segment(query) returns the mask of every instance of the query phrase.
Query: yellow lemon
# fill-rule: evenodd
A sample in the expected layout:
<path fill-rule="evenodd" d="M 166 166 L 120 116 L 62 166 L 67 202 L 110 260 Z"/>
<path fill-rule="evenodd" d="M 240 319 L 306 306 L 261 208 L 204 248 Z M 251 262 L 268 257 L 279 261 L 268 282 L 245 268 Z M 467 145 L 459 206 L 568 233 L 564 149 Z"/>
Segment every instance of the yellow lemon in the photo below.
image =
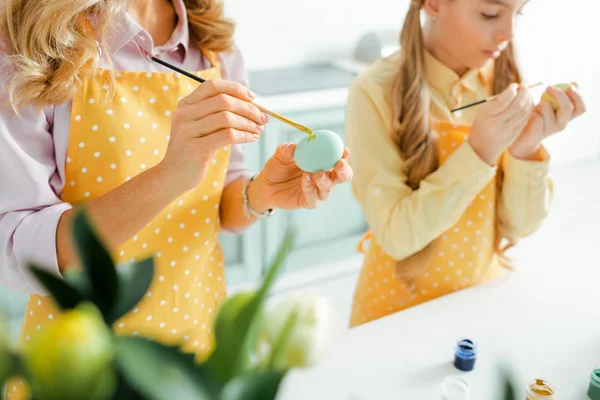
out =
<path fill-rule="evenodd" d="M 77 399 L 104 400 L 110 398 L 115 391 L 117 381 L 113 365 L 115 350 L 113 335 L 96 308 L 90 304 L 83 304 L 76 308 L 65 312 L 54 319 L 48 326 L 32 337 L 31 345 L 25 349 L 23 356 L 31 389 L 35 396 L 49 400 L 60 399 Z"/>

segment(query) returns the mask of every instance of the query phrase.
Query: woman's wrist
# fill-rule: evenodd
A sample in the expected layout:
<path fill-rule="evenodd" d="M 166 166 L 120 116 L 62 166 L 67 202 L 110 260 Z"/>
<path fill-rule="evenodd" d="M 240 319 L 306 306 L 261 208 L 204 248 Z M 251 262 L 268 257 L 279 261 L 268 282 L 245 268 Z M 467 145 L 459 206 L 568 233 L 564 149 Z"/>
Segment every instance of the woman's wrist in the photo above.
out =
<path fill-rule="evenodd" d="M 168 166 L 165 165 L 164 162 L 161 162 L 146 171 L 148 174 L 147 179 L 151 180 L 154 186 L 155 186 L 163 193 L 173 196 L 173 200 L 179 197 L 185 193 L 188 190 L 178 184 L 171 178 L 173 174 L 169 170 Z"/>
<path fill-rule="evenodd" d="M 266 211 L 276 207 L 271 203 L 272 196 L 270 195 L 269 186 L 262 174 L 258 174 L 253 181 L 248 183 L 247 194 L 248 192 L 248 206 L 257 213 L 262 214 L 266 212 Z"/>

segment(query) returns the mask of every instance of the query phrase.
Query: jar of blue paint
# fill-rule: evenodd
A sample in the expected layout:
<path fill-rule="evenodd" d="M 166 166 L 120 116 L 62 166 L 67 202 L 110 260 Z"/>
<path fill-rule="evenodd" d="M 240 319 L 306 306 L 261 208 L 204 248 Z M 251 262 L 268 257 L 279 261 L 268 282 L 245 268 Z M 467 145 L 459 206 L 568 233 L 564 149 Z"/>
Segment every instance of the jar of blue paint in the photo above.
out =
<path fill-rule="evenodd" d="M 462 371 L 469 371 L 473 370 L 475 365 L 477 354 L 477 348 L 473 341 L 469 339 L 463 339 L 458 342 L 455 349 L 455 353 L 454 366 L 458 369 Z"/>
<path fill-rule="evenodd" d="M 588 396 L 591 400 L 600 400 L 600 365 L 591 372 L 589 387 L 587 392 Z"/>

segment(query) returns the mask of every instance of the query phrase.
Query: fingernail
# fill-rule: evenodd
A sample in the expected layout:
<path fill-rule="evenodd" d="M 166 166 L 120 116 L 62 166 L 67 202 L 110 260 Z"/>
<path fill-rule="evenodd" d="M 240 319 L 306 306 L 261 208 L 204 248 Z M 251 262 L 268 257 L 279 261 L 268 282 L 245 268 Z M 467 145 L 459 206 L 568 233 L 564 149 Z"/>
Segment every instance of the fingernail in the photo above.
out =
<path fill-rule="evenodd" d="M 263 113 L 261 113 L 261 120 L 263 123 L 267 123 L 269 120 L 269 118 L 267 114 Z"/>
<path fill-rule="evenodd" d="M 264 128 L 264 126 L 262 125 L 257 125 L 257 129 L 261 132 L 263 132 Z"/>
<path fill-rule="evenodd" d="M 306 177 L 306 181 L 309 182 L 311 181 L 311 179 L 310 175 L 307 175 Z"/>
<path fill-rule="evenodd" d="M 249 97 L 253 99 L 257 98 L 256 97 L 256 96 L 252 91 L 248 90 L 247 92 Z"/>

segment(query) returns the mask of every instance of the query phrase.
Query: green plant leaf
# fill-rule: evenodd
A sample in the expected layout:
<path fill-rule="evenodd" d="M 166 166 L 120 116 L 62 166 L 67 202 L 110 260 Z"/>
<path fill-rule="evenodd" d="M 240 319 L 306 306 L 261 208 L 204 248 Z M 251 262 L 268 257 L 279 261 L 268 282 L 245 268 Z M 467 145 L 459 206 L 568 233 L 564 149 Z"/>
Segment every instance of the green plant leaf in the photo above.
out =
<path fill-rule="evenodd" d="M 514 387 L 511 380 L 507 378 L 507 379 L 504 380 L 503 389 L 504 393 L 503 400 L 516 400 Z"/>
<path fill-rule="evenodd" d="M 281 371 L 267 371 L 269 372 L 254 373 L 237 377 L 227 384 L 224 388 L 221 395 L 220 400 L 272 400 L 276 398 L 281 383 L 287 372 Z"/>
<path fill-rule="evenodd" d="M 112 399 L 110 400 L 145 400 L 137 393 L 136 393 L 134 389 L 129 386 L 121 374 L 119 376 L 119 380 L 117 389 Z"/>
<path fill-rule="evenodd" d="M 218 394 L 218 390 L 210 381 L 207 374 L 202 366 L 198 366 L 193 363 L 193 358 L 177 349 L 140 337 L 117 337 L 117 364 L 127 385 L 142 396 L 146 400 L 214 400 Z"/>
<path fill-rule="evenodd" d="M 30 270 L 40 284 L 45 288 L 59 307 L 64 310 L 75 308 L 79 303 L 87 299 L 75 288 L 63 279 L 52 274 L 41 268 L 31 265 Z"/>
<path fill-rule="evenodd" d="M 84 272 L 77 268 L 71 268 L 65 273 L 64 278 L 67 282 L 87 299 L 92 299 L 94 295 L 92 288 L 87 276 Z"/>
<path fill-rule="evenodd" d="M 267 296 L 276 278 L 278 273 L 285 261 L 289 252 L 293 246 L 293 244 L 295 237 L 295 231 L 288 231 L 285 236 L 283 241 L 279 248 L 278 252 L 275 259 L 271 265 L 266 272 L 266 275 L 264 280 L 259 291 L 258 296 L 263 299 Z"/>
<path fill-rule="evenodd" d="M 4 386 L 11 377 L 21 377 L 25 376 L 25 370 L 18 354 L 12 352 L 5 348 L 0 348 L 0 389 Z M 0 398 L 2 398 L 1 393 L 0 394 Z"/>
<path fill-rule="evenodd" d="M 514 400 L 517 398 L 515 394 L 515 390 L 513 382 L 511 373 L 507 366 L 504 365 L 500 367 L 500 374 L 502 382 L 502 393 L 499 400 Z"/>
<path fill-rule="evenodd" d="M 154 273 L 154 263 L 152 258 L 146 259 L 127 264 L 121 265 L 117 268 L 117 293 L 115 302 L 111 311 L 109 312 L 107 322 L 110 325 L 127 313 L 137 305 L 143 297 L 151 283 Z"/>
<path fill-rule="evenodd" d="M 8 352 L 9 362 L 9 370 L 11 376 L 26 376 L 27 372 L 23 361 L 19 353 L 13 352 Z"/>
<path fill-rule="evenodd" d="M 294 328 L 298 320 L 299 316 L 297 309 L 295 309 L 288 317 L 279 335 L 278 340 L 275 344 L 271 351 L 269 362 L 267 365 L 269 369 L 273 369 L 284 368 L 282 357 L 285 355 L 285 351 L 287 347 L 291 337 Z"/>
<path fill-rule="evenodd" d="M 290 231 L 285 237 L 274 261 L 269 268 L 260 289 L 247 305 L 241 307 L 241 310 L 233 322 L 223 322 L 223 314 L 218 311 L 215 327 L 215 349 L 207 361 L 215 380 L 224 385 L 236 375 L 241 375 L 250 365 L 250 351 L 256 348 L 262 313 L 263 305 L 271 287 L 292 246 L 294 234 Z"/>
<path fill-rule="evenodd" d="M 101 242 L 86 216 L 85 211 L 80 210 L 75 213 L 73 224 L 73 233 L 77 251 L 83 268 L 90 282 L 93 292 L 93 296 L 92 300 L 102 313 L 106 321 L 116 299 L 117 289 L 117 275 L 114 264 L 110 256 Z"/>

